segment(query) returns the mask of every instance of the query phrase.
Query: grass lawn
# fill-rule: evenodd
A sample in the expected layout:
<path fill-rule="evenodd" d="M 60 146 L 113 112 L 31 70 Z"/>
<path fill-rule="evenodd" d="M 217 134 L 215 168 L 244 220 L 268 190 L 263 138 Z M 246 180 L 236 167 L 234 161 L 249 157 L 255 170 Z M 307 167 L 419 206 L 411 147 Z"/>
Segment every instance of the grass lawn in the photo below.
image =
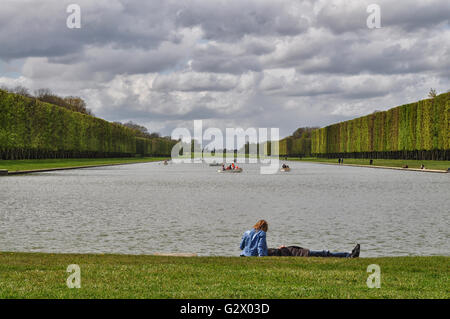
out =
<path fill-rule="evenodd" d="M 406 164 L 411 168 L 420 168 L 423 163 L 426 169 L 447 170 L 450 166 L 450 161 L 444 161 L 422 160 L 424 161 L 416 160 L 402 160 L 380 159 L 373 159 L 373 165 L 376 166 L 401 167 Z M 311 162 L 316 162 L 331 163 L 338 164 L 338 159 L 315 158 L 311 157 L 300 158 L 292 158 L 288 157 L 288 160 L 300 161 Z M 369 159 L 350 159 L 344 158 L 344 164 L 349 164 L 366 165 L 370 166 L 369 163 Z"/>
<path fill-rule="evenodd" d="M 6 169 L 9 171 L 17 171 L 41 169 L 59 168 L 68 167 L 86 166 L 110 164 L 131 163 L 147 162 L 156 161 L 161 161 L 167 158 L 155 157 L 131 157 L 129 158 L 99 158 L 61 159 L 53 159 L 31 160 L 0 160 L 0 169 Z"/>
<path fill-rule="evenodd" d="M 228 257 L 180 257 L 121 255 L 93 255 L 26 253 L 6 253 L 0 253 L 0 298 L 449 298 L 450 257 L 414 257 L 368 258 L 353 259 L 276 257 L 254 258 Z M 65 283 L 69 275 L 66 271 L 68 264 L 78 264 L 81 269 L 81 289 L 69 289 Z M 381 288 L 368 289 L 366 282 L 368 275 L 367 266 L 371 264 L 378 264 L 381 268 Z"/>

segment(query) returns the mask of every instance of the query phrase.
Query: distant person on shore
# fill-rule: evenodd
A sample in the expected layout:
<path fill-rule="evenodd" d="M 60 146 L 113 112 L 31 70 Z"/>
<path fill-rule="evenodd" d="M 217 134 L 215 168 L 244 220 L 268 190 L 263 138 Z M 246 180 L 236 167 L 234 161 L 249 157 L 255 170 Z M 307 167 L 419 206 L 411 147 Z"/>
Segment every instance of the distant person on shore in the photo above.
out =
<path fill-rule="evenodd" d="M 268 223 L 264 220 L 259 220 L 253 227 L 251 230 L 246 231 L 243 235 L 240 245 L 240 249 L 242 250 L 241 256 L 246 256 L 248 257 L 253 256 L 267 256 L 268 252 L 266 238 L 266 233 L 268 230 Z"/>
<path fill-rule="evenodd" d="M 421 166 L 421 169 L 425 169 L 425 167 L 423 163 Z"/>
<path fill-rule="evenodd" d="M 344 163 L 344 159 L 342 157 L 341 162 L 342 165 Z"/>
<path fill-rule="evenodd" d="M 338 159 L 338 164 L 342 163 L 341 162 L 341 158 Z"/>

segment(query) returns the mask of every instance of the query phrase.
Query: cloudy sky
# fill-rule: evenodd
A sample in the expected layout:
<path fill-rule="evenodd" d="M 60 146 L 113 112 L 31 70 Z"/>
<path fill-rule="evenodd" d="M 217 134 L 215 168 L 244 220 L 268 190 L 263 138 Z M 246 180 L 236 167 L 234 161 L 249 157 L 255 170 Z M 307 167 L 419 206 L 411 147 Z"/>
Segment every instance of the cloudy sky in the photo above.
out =
<path fill-rule="evenodd" d="M 61 95 L 77 95 L 83 97 L 96 115 L 111 121 L 134 121 L 168 136 L 175 127 L 191 127 L 194 119 L 203 119 L 205 127 L 279 127 L 281 136 L 287 136 L 300 126 L 321 126 L 425 98 L 431 87 L 441 93 L 450 90 L 450 0 L 355 0 L 319 1 L 237 0 L 155 0 L 145 1 L 123 0 L 0 0 L 0 85 L 22 85 L 31 89 L 48 88 Z M 81 9 L 81 29 L 67 29 L 67 5 L 77 2 Z M 374 3 L 381 7 L 381 29 L 368 29 L 366 22 L 368 17 L 367 6 Z"/>

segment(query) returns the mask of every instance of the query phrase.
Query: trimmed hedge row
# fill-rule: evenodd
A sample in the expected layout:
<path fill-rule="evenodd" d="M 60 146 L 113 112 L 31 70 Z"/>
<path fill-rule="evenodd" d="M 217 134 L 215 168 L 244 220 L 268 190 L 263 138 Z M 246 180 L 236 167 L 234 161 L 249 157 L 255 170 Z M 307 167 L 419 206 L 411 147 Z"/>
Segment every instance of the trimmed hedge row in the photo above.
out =
<path fill-rule="evenodd" d="M 279 156 L 289 156 L 296 157 L 311 156 L 311 138 L 295 138 L 291 136 L 283 139 L 279 141 L 279 148 L 278 152 Z M 268 141 L 263 143 L 258 147 L 262 147 L 263 151 L 263 154 L 267 156 L 271 156 L 274 151 L 272 148 L 272 142 Z"/>
<path fill-rule="evenodd" d="M 279 156 L 310 156 L 311 152 L 311 138 L 300 138 L 288 137 L 279 141 Z"/>
<path fill-rule="evenodd" d="M 0 90 L 0 159 L 29 159 L 52 158 L 97 157 L 122 157 L 135 156 L 137 152 L 137 139 L 133 130 L 118 124 L 108 122 L 102 119 L 71 111 L 58 106 L 42 102 L 35 99 L 25 97 Z M 165 146 L 159 148 L 159 146 L 154 149 L 158 155 L 165 155 L 170 154 Z"/>
<path fill-rule="evenodd" d="M 160 138 L 146 139 L 148 138 L 141 138 L 137 137 L 136 140 L 136 153 L 145 156 L 171 156 L 171 151 L 173 147 L 177 142 L 177 141 Z"/>
<path fill-rule="evenodd" d="M 450 160 L 450 127 L 449 123 L 450 115 L 450 93 L 446 93 L 433 98 L 397 107 L 383 112 L 379 112 L 355 119 L 328 126 L 312 132 L 312 139 L 311 152 L 314 156 L 323 157 L 350 157 L 363 158 L 418 159 Z"/>

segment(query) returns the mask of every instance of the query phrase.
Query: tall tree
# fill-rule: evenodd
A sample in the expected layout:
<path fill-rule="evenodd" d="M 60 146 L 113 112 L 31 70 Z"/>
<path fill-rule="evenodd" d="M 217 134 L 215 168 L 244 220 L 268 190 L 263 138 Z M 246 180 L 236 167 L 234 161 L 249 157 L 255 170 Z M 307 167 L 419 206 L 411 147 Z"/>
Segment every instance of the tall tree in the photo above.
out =
<path fill-rule="evenodd" d="M 13 93 L 26 97 L 31 97 L 31 95 L 29 91 L 26 87 L 19 85 L 12 89 L 12 93 Z"/>
<path fill-rule="evenodd" d="M 435 89 L 431 88 L 428 95 L 429 98 L 435 98 L 437 95 L 437 93 Z"/>
<path fill-rule="evenodd" d="M 68 105 L 70 106 L 71 110 L 77 112 L 85 114 L 92 115 L 92 113 L 87 107 L 86 103 L 82 98 L 74 96 L 69 96 L 64 98 L 64 102 Z"/>
<path fill-rule="evenodd" d="M 147 128 L 146 127 L 133 122 L 134 121 L 128 121 L 127 123 L 123 123 L 122 125 L 132 129 L 136 132 L 136 136 L 141 137 L 148 138 L 152 137 Z"/>

